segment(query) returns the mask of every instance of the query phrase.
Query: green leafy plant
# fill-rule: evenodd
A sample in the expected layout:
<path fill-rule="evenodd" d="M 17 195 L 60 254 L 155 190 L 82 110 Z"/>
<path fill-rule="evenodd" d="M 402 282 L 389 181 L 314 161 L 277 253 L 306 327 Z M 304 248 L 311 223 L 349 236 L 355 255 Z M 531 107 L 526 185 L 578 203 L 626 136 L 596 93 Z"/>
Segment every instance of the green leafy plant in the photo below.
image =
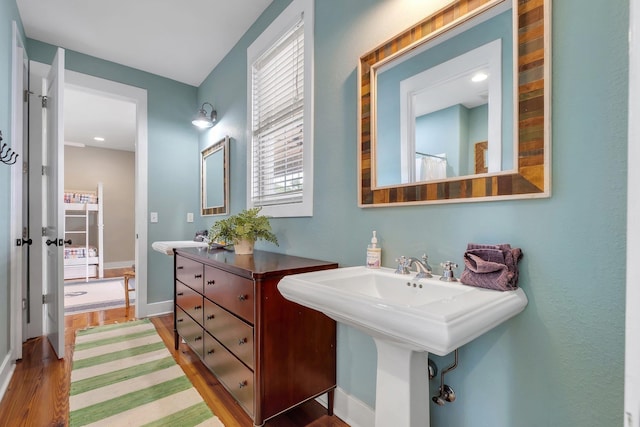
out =
<path fill-rule="evenodd" d="M 269 217 L 259 214 L 261 207 L 258 207 L 250 209 L 246 209 L 239 213 L 218 221 L 213 224 L 209 232 L 209 239 L 213 242 L 223 242 L 227 244 L 236 243 L 241 240 L 245 240 L 256 241 L 262 239 L 278 245 L 277 237 L 272 231 L 269 221 Z"/>

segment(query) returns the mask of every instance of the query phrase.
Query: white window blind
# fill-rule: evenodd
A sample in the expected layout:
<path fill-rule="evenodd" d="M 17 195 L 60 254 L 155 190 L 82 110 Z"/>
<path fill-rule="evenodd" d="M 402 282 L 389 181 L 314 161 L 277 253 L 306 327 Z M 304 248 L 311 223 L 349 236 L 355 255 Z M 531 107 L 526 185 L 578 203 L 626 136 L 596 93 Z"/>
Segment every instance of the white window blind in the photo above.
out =
<path fill-rule="evenodd" d="M 304 129 L 304 30 L 303 14 L 299 21 L 269 49 L 256 59 L 252 66 L 252 121 L 251 126 L 252 142 L 251 201 L 253 206 L 263 206 L 298 203 L 303 201 L 303 188 L 304 180 L 303 165 Z"/>

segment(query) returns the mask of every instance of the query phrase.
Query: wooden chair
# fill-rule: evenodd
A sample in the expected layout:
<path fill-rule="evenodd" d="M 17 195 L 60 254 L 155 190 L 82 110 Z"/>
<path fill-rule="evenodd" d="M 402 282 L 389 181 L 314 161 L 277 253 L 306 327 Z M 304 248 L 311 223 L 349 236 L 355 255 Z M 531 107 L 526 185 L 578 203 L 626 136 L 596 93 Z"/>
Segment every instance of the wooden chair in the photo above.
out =
<path fill-rule="evenodd" d="M 130 288 L 129 285 L 129 280 L 133 278 L 135 278 L 135 270 L 126 270 L 123 275 L 124 279 L 125 301 L 126 308 L 129 308 L 130 304 L 129 296 L 129 292 L 134 291 L 135 291 L 135 288 Z"/>

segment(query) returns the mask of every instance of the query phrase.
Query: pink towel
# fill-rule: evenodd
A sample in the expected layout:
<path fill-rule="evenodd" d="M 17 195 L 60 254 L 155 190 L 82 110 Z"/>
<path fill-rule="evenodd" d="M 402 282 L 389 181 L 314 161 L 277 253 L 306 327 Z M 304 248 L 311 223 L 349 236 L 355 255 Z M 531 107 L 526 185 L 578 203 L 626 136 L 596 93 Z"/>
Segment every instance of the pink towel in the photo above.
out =
<path fill-rule="evenodd" d="M 465 268 L 460 278 L 461 282 L 468 285 L 503 291 L 516 289 L 518 280 L 518 269 L 517 264 L 522 257 L 522 251 L 518 248 L 513 248 L 508 244 L 493 245 L 471 244 L 470 242 L 464 255 Z"/>

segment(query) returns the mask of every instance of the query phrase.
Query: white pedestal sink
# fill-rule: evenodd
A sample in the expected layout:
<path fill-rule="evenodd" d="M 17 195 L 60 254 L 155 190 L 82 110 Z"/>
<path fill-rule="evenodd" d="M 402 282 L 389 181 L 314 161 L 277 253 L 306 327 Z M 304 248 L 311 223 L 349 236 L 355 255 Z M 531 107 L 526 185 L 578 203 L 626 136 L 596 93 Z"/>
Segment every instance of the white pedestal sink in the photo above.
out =
<path fill-rule="evenodd" d="M 437 277 L 417 280 L 410 276 L 396 274 L 390 269 L 368 269 L 364 267 L 351 267 L 285 276 L 277 287 L 285 298 L 324 313 L 335 320 L 359 329 L 373 337 L 378 353 L 376 396 L 376 427 L 423 427 L 429 425 L 429 396 L 427 358 L 429 352 L 443 356 L 474 339 L 522 311 L 527 304 L 527 298 L 522 290 L 502 292 L 472 287 L 453 282 L 439 281 Z"/>

